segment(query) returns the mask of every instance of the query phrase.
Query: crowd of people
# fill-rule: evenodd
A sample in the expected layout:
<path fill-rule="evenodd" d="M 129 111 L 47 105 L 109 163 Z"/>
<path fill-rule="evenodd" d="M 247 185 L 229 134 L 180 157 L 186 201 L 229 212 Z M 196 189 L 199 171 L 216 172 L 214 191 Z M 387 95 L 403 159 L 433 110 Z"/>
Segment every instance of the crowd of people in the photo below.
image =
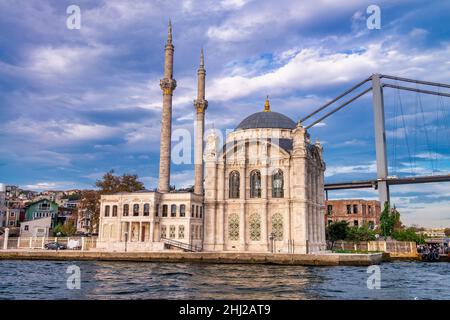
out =
<path fill-rule="evenodd" d="M 441 253 L 442 254 L 448 254 L 449 252 L 448 244 L 446 243 L 442 244 L 436 243 L 429 243 L 427 244 L 422 244 L 417 246 L 417 252 L 421 254 L 422 258 L 422 260 L 431 261 L 439 261 Z"/>

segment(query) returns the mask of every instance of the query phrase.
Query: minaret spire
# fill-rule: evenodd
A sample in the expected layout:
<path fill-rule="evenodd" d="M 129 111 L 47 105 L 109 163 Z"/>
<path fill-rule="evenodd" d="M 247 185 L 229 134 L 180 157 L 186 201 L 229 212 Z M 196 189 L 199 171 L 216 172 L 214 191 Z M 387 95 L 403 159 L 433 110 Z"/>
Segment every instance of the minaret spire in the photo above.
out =
<path fill-rule="evenodd" d="M 171 138 L 172 116 L 172 97 L 173 91 L 176 87 L 176 81 L 173 77 L 173 63 L 174 47 L 172 43 L 172 27 L 171 22 L 169 19 L 167 44 L 165 46 L 164 78 L 160 80 L 160 86 L 163 92 L 163 105 L 162 110 L 161 133 L 160 156 L 158 191 L 161 192 L 168 192 L 170 189 L 170 164 L 171 160 L 170 156 L 171 148 Z"/>
<path fill-rule="evenodd" d="M 203 48 L 201 48 L 200 62 L 199 69 L 204 69 L 204 55 Z"/>
<path fill-rule="evenodd" d="M 200 58 L 200 63 L 198 71 L 198 85 L 197 98 L 194 102 L 194 106 L 196 111 L 195 132 L 195 144 L 194 175 L 195 176 L 194 193 L 197 194 L 203 195 L 203 170 L 203 150 L 204 128 L 204 124 L 205 112 L 209 103 L 205 99 L 205 81 L 206 71 L 204 67 L 204 56 L 203 49 L 201 49 Z"/>
<path fill-rule="evenodd" d="M 168 29 L 168 33 L 167 44 L 172 44 L 172 26 L 171 21 L 169 18 Z"/>

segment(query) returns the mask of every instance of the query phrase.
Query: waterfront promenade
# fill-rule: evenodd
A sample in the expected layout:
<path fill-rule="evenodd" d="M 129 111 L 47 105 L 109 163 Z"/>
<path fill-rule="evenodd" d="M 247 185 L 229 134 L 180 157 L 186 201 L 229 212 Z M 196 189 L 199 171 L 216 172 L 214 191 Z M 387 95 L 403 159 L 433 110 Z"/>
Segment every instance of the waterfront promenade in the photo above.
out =
<path fill-rule="evenodd" d="M 294 254 L 246 253 L 226 252 L 219 253 L 211 252 L 112 252 L 90 251 L 81 251 L 63 250 L 59 251 L 41 250 L 0 250 L 0 260 L 66 260 L 89 261 L 121 261 L 144 262 L 186 262 L 209 263 L 238 264 L 269 264 L 292 265 L 317 266 L 367 266 L 382 263 L 382 253 L 362 254 L 345 254 L 331 253 L 309 254 Z"/>

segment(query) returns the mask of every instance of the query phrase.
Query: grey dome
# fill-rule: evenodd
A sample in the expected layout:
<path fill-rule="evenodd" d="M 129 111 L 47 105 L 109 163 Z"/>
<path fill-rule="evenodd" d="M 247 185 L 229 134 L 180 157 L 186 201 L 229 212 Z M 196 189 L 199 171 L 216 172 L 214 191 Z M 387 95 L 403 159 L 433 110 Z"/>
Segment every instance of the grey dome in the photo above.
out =
<path fill-rule="evenodd" d="M 296 123 L 288 117 L 282 114 L 277 112 L 273 112 L 269 111 L 270 112 L 258 112 L 251 115 L 244 119 L 236 128 L 236 130 L 241 129 L 264 128 L 270 128 L 293 129 L 296 127 Z"/>

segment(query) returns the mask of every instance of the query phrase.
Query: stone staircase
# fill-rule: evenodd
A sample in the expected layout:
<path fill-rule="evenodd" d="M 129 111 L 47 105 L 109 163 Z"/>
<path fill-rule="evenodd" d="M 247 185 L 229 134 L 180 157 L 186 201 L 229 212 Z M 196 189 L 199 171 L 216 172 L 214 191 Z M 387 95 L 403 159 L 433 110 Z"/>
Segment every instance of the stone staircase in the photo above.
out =
<path fill-rule="evenodd" d="M 177 248 L 182 249 L 185 251 L 194 252 L 198 252 L 202 251 L 202 248 L 198 246 L 196 246 L 186 243 L 178 241 L 172 239 L 164 238 L 162 236 L 161 241 L 168 247 L 173 247 Z"/>

